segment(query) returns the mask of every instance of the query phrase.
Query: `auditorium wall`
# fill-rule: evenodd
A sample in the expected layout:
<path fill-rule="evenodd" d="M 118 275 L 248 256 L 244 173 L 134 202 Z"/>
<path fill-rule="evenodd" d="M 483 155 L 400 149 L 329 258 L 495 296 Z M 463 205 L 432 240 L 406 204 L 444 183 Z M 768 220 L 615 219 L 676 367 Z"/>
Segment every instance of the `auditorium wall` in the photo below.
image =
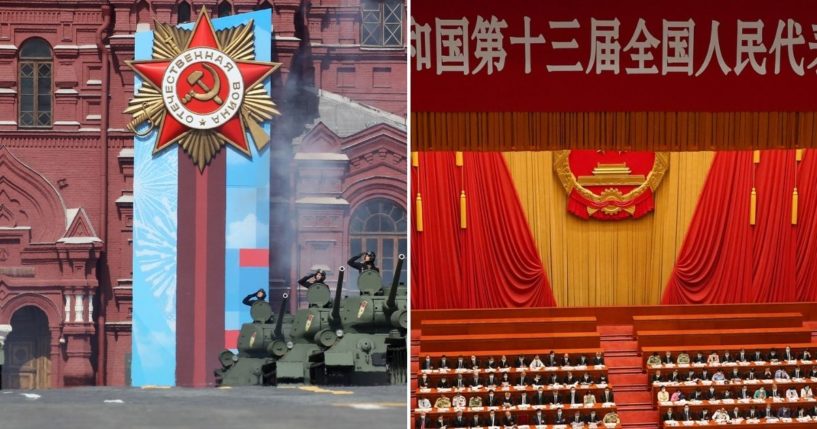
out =
<path fill-rule="evenodd" d="M 654 212 L 635 220 L 611 221 L 584 220 L 567 213 L 567 195 L 552 167 L 554 151 L 508 152 L 504 154 L 546 271 L 558 306 L 650 305 L 659 304 L 663 290 L 672 271 L 714 156 L 714 152 L 670 152 L 670 168 L 656 192 Z"/>

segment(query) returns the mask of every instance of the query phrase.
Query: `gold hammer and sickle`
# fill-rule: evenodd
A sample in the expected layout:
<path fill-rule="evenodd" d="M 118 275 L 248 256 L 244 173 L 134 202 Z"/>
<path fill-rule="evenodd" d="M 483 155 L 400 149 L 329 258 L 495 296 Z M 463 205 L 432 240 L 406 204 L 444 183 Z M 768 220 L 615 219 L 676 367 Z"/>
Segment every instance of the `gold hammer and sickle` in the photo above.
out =
<path fill-rule="evenodd" d="M 203 66 L 214 80 L 214 85 L 212 89 L 207 86 L 201 79 L 204 73 L 198 70 L 192 72 L 187 78 L 188 83 L 193 86 L 197 86 L 207 92 L 203 93 L 198 93 L 192 87 L 190 90 L 183 98 L 182 102 L 186 104 L 194 98 L 201 101 L 205 101 L 214 100 L 219 105 L 223 105 L 223 100 L 218 95 L 220 88 L 220 78 L 214 69 L 205 63 Z"/>

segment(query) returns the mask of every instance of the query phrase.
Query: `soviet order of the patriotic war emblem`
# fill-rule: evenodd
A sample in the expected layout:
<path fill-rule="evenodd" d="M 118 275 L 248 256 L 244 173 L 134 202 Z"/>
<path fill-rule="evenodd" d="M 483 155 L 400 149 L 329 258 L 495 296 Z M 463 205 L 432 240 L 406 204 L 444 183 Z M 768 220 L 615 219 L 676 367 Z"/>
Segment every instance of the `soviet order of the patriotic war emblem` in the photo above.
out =
<path fill-rule="evenodd" d="M 279 67 L 280 63 L 255 61 L 253 22 L 216 32 L 203 6 L 192 31 L 156 22 L 155 27 L 152 60 L 126 62 L 142 79 L 142 86 L 124 111 L 134 117 L 127 127 L 136 134 L 143 136 L 158 128 L 154 150 L 154 154 L 177 142 L 202 171 L 226 143 L 251 157 L 247 129 L 259 151 L 270 141 L 261 125 L 263 121 L 280 114 L 264 86 L 264 79 Z"/>
<path fill-rule="evenodd" d="M 554 169 L 568 195 L 568 211 L 582 219 L 617 220 L 629 218 L 640 218 L 654 209 L 654 194 L 668 168 L 669 158 L 668 153 L 628 151 L 618 151 L 570 150 L 558 152 L 554 155 Z"/>

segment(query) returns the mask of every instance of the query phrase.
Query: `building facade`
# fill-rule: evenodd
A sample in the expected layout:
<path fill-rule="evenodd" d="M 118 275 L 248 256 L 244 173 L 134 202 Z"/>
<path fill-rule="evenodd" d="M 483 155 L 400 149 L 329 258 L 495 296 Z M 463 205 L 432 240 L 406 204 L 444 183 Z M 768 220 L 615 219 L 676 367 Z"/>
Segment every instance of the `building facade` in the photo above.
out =
<path fill-rule="evenodd" d="M 374 246 L 386 258 L 405 246 L 406 132 L 405 2 L 396 0 L 250 1 L 90 1 L 65 3 L 52 0 L 0 1 L 0 324 L 11 324 L 13 329 L 6 341 L 3 381 L 5 387 L 42 388 L 72 385 L 125 385 L 129 383 L 132 298 L 133 136 L 124 129 L 129 118 L 122 113 L 133 90 L 133 76 L 124 63 L 133 57 L 134 32 L 150 28 L 153 21 L 189 22 L 203 5 L 216 17 L 264 8 L 272 9 L 274 30 L 273 59 L 284 64 L 273 80 L 273 96 L 285 114 L 273 123 L 270 288 L 292 290 L 299 274 L 315 265 L 338 266 L 354 251 Z"/>

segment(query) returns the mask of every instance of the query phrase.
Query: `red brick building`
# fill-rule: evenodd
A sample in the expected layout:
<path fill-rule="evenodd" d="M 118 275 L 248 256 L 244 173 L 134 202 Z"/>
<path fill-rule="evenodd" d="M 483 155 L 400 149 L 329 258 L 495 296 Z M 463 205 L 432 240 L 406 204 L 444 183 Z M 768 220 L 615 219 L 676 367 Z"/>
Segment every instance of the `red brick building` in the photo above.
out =
<path fill-rule="evenodd" d="M 295 276 L 315 265 L 339 266 L 353 250 L 374 247 L 383 255 L 384 268 L 405 244 L 406 220 L 406 102 L 405 2 L 401 0 L 281 0 L 273 2 L 251 0 L 221 1 L 120 0 L 71 2 L 34 0 L 0 2 L 0 323 L 14 327 L 5 344 L 4 385 L 25 388 L 96 384 L 127 385 L 131 336 L 132 137 L 124 128 L 128 118 L 122 113 L 133 90 L 133 75 L 123 64 L 133 56 L 133 32 L 151 25 L 153 20 L 184 23 L 204 5 L 217 17 L 262 8 L 272 8 L 275 37 L 272 58 L 285 64 L 273 81 L 274 95 L 285 115 L 274 123 L 271 235 L 271 289 L 292 289 Z"/>

